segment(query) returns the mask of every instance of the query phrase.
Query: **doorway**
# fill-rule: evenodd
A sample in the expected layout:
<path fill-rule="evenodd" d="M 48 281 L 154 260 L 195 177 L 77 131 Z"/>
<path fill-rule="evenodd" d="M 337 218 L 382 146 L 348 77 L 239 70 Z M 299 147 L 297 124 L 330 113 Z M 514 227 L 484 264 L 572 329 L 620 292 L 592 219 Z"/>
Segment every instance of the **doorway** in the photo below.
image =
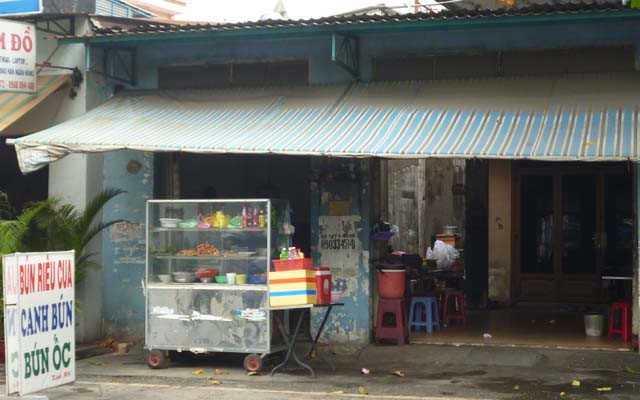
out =
<path fill-rule="evenodd" d="M 515 176 L 515 210 L 516 214 L 514 263 L 515 267 L 515 299 L 522 301 L 532 301 L 566 303 L 600 303 L 606 300 L 601 277 L 607 271 L 615 270 L 617 274 L 632 273 L 632 175 L 624 163 L 563 164 L 537 163 L 518 163 Z"/>

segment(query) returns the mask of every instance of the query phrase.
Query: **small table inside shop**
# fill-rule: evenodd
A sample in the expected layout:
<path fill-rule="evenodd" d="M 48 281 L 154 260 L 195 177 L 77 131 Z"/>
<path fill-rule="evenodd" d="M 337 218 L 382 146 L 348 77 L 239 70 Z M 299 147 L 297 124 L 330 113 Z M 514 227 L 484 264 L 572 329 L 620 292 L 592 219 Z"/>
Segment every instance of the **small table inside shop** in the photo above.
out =
<path fill-rule="evenodd" d="M 316 374 L 313 368 L 301 360 L 296 353 L 295 346 L 300 330 L 305 313 L 301 312 L 298 317 L 294 331 L 291 334 L 290 329 L 286 329 L 282 320 L 278 321 L 278 328 L 285 342 L 286 347 L 286 351 L 284 360 L 273 368 L 271 372 L 272 376 L 279 370 L 287 365 L 291 358 L 296 364 L 305 369 L 315 378 Z M 326 310 L 321 323 L 316 334 L 312 339 L 312 343 L 311 348 L 307 354 L 307 358 L 311 358 L 317 351 L 317 344 L 332 309 L 337 306 L 343 306 L 345 303 L 332 303 L 330 304 L 302 305 L 275 307 L 270 307 L 270 311 L 310 310 L 313 308 L 325 308 Z M 327 361 L 333 370 L 333 365 L 327 360 Z"/>

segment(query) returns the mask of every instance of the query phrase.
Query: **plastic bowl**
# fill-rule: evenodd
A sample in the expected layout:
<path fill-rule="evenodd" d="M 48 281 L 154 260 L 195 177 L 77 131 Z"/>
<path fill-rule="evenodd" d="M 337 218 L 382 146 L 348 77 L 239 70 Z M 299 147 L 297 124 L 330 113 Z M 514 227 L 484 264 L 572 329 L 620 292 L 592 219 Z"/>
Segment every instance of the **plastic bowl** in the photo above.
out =
<path fill-rule="evenodd" d="M 251 275 L 248 278 L 248 283 L 253 284 L 266 284 L 267 282 L 267 276 Z"/>
<path fill-rule="evenodd" d="M 157 275 L 158 280 L 163 283 L 171 283 L 172 279 L 171 275 L 167 274 L 159 274 L 161 275 Z"/>
<path fill-rule="evenodd" d="M 218 275 L 219 271 L 216 269 L 198 269 L 194 271 L 197 278 L 213 278 Z"/>
<path fill-rule="evenodd" d="M 245 274 L 240 274 L 236 275 L 236 284 L 247 284 L 247 275 Z"/>
<path fill-rule="evenodd" d="M 173 279 L 175 282 L 180 283 L 191 283 L 195 281 L 196 279 L 195 274 L 194 274 L 190 272 L 174 272 L 173 274 L 172 272 Z"/>
<path fill-rule="evenodd" d="M 218 275 L 214 277 L 216 278 L 215 279 L 216 283 L 225 284 L 227 283 L 227 277 L 224 275 Z"/>
<path fill-rule="evenodd" d="M 168 218 L 161 218 L 159 219 L 161 226 L 161 227 L 168 228 L 176 228 L 178 223 L 182 221 L 182 219 Z"/>

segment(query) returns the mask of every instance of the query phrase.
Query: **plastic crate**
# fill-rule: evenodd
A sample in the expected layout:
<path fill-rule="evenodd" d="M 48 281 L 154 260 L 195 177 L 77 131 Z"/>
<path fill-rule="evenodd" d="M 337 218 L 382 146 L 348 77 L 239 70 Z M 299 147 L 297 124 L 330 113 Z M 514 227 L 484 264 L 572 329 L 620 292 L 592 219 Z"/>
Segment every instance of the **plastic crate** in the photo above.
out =
<path fill-rule="evenodd" d="M 274 267 L 276 272 L 295 270 L 312 270 L 312 258 L 305 258 L 301 259 L 299 258 L 297 259 L 291 259 L 273 260 Z"/>

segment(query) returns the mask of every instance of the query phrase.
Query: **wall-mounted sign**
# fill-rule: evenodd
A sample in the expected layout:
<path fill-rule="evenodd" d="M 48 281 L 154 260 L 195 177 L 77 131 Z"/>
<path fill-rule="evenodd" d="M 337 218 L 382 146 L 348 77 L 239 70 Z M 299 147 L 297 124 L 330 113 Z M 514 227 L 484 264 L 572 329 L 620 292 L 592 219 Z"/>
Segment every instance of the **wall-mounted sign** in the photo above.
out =
<path fill-rule="evenodd" d="M 32 92 L 36 92 L 36 48 L 35 25 L 11 21 L 0 20 L 0 91 Z"/>
<path fill-rule="evenodd" d="M 14 15 L 27 14 L 42 13 L 42 0 L 0 0 L 0 15 Z"/>
<path fill-rule="evenodd" d="M 74 251 L 61 252 L 35 253 L 18 253 L 3 256 L 3 288 L 5 303 L 4 311 L 6 391 L 7 395 L 16 393 L 23 395 L 75 381 L 75 317 L 74 312 L 75 290 L 75 278 Z"/>

